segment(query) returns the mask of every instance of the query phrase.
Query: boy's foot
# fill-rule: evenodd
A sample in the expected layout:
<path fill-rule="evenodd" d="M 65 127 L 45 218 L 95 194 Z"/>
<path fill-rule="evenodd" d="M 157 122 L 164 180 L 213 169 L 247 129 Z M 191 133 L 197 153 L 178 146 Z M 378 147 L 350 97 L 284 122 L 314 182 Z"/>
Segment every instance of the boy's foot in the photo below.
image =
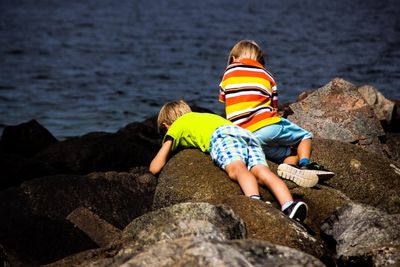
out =
<path fill-rule="evenodd" d="M 298 185 L 304 187 L 311 187 L 315 186 L 318 182 L 319 178 L 316 172 L 311 170 L 302 170 L 295 166 L 283 163 L 278 166 L 277 174 L 281 177 L 292 181 Z"/>
<path fill-rule="evenodd" d="M 288 217 L 301 223 L 305 220 L 306 217 L 308 212 L 308 209 L 307 204 L 301 201 L 294 201 L 289 207 L 284 210 L 283 209 L 283 213 L 287 215 Z"/>
<path fill-rule="evenodd" d="M 326 169 L 321 165 L 315 162 L 311 162 L 307 164 L 301 166 L 300 169 L 305 170 L 311 170 L 315 172 L 318 176 L 320 180 L 327 180 L 334 176 L 334 173 Z"/>

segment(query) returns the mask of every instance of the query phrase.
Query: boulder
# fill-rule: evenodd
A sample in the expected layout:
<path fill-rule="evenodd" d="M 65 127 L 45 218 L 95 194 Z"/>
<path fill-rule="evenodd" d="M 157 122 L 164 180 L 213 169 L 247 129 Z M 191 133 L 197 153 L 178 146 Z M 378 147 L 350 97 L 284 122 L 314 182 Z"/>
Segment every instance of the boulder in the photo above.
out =
<path fill-rule="evenodd" d="M 400 213 L 400 176 L 399 169 L 400 165 L 396 162 L 390 160 L 380 154 L 367 151 L 358 146 L 347 143 L 334 140 L 327 140 L 316 138 L 313 141 L 313 150 L 312 159 L 325 166 L 336 174 L 331 179 L 325 182 L 325 184 L 341 192 L 353 201 L 373 206 L 392 214 L 396 213 Z"/>
<path fill-rule="evenodd" d="M 231 182 L 227 175 L 221 169 L 214 165 L 209 155 L 206 154 L 197 149 L 186 149 L 178 153 L 167 162 L 159 176 L 153 203 L 153 209 L 157 209 L 179 203 L 190 201 L 202 201 L 224 195 L 242 195 L 242 192 L 238 184 Z"/>
<path fill-rule="evenodd" d="M 174 240 L 182 238 L 192 238 L 206 240 L 222 241 L 233 239 L 241 239 L 246 237 L 246 230 L 243 222 L 232 210 L 227 207 L 219 205 L 213 205 L 206 203 L 182 203 L 154 211 L 143 215 L 133 220 L 130 224 L 125 227 L 121 233 L 121 237 L 116 239 L 107 246 L 103 248 L 91 250 L 67 257 L 61 260 L 48 265 L 53 267 L 58 266 L 87 266 L 91 265 L 102 266 L 107 266 L 118 262 L 122 264 L 124 260 L 137 253 L 145 247 L 150 247 L 163 240 Z"/>
<path fill-rule="evenodd" d="M 92 173 L 85 176 L 73 175 L 61 175 L 44 177 L 25 182 L 18 188 L 11 188 L 0 192 L 0 213 L 5 220 L 0 220 L 0 242 L 9 251 L 17 251 L 21 259 L 29 258 L 42 264 L 54 261 L 78 252 L 98 247 L 96 240 L 87 235 L 87 231 L 76 226 L 76 222 L 81 222 L 85 220 L 85 213 L 75 213 L 74 219 L 71 221 L 71 213 L 81 206 L 93 212 L 101 219 L 118 229 L 122 229 L 135 218 L 149 211 L 156 185 L 156 178 L 143 168 L 124 173 L 109 172 L 105 173 Z M 104 232 L 104 228 L 97 228 L 98 233 L 92 231 L 92 237 Z"/>
<path fill-rule="evenodd" d="M 69 221 L 74 224 L 74 226 L 78 228 L 82 231 L 87 235 L 100 247 L 106 246 L 112 241 L 120 237 L 121 231 L 120 230 L 101 218 L 95 213 L 89 209 L 81 206 L 72 211 L 66 218 Z"/>
<path fill-rule="evenodd" d="M 256 238 L 298 249 L 320 258 L 326 258 L 327 252 L 322 241 L 310 234 L 308 230 L 289 219 L 280 212 L 280 207 L 266 188 L 261 187 L 261 191 L 265 199 L 273 203 L 268 205 L 261 201 L 252 201 L 243 195 L 238 184 L 230 180 L 226 173 L 213 164 L 210 156 L 195 149 L 184 149 L 170 159 L 160 174 L 153 202 L 153 210 L 184 202 L 207 202 L 215 204 L 223 204 L 229 206 L 245 221 L 249 238 Z M 341 194 L 326 189 L 326 194 L 323 188 L 315 192 L 321 195 L 315 199 L 324 201 L 315 204 L 310 212 L 314 217 L 325 216 L 319 220 L 323 222 L 337 208 L 346 203 Z M 287 180 L 288 185 L 292 190 L 298 186 Z M 305 198 L 305 194 L 301 195 L 294 194 L 295 198 Z M 276 164 L 270 163 L 272 170 L 276 170 Z M 322 204 L 332 198 L 331 204 L 327 205 Z M 313 229 L 319 229 L 319 225 L 313 225 Z M 312 194 L 312 189 L 307 193 Z"/>
<path fill-rule="evenodd" d="M 233 266 L 298 266 L 326 266 L 316 258 L 302 252 L 285 247 L 272 244 L 265 241 L 253 240 L 218 241 L 189 238 L 183 238 L 176 240 L 169 240 L 161 241 L 153 246 L 145 248 L 140 253 L 133 255 L 129 258 L 124 259 L 124 264 L 120 265 L 119 262 L 108 265 L 99 263 L 95 266 L 142 266 L 144 262 L 148 266 L 224 266 L 228 267 Z"/>
<path fill-rule="evenodd" d="M 29 152 L 30 158 L 23 157 L 19 154 L 28 154 L 21 150 L 26 148 L 28 144 L 42 143 L 40 134 L 32 134 L 29 137 L 24 127 L 31 128 L 35 126 L 45 132 L 49 132 L 39 124 L 31 122 L 26 126 L 14 126 L 18 129 L 22 127 L 22 132 L 26 134 L 24 136 L 12 139 L 8 133 L 15 128 L 11 127 L 5 133 L 6 138 L 2 145 L 8 149 L 0 149 L 0 163 L 1 171 L 0 190 L 12 186 L 18 186 L 24 181 L 39 177 L 61 174 L 87 174 L 91 172 L 121 171 L 129 171 L 132 167 L 148 166 L 151 160 L 159 148 L 159 137 L 156 129 L 155 116 L 141 122 L 132 123 L 121 129 L 115 133 L 93 132 L 80 137 L 75 137 L 62 141 L 39 147 L 42 149 L 35 149 L 35 153 Z M 23 152 L 18 152 L 18 143 L 22 143 L 19 149 Z M 25 136 L 26 141 L 20 140 Z"/>
<path fill-rule="evenodd" d="M 144 166 L 148 165 L 159 148 L 157 141 L 151 138 L 151 135 L 147 134 L 148 128 L 145 123 L 136 123 L 130 125 L 116 133 L 92 133 L 79 137 L 71 138 L 52 146 L 36 155 L 32 159 L 38 162 L 46 162 L 51 174 L 57 174 L 61 173 L 68 174 L 85 174 L 96 171 L 98 172 L 113 171 L 127 171 L 133 167 Z"/>
<path fill-rule="evenodd" d="M 49 169 L 45 162 L 38 162 L 33 160 L 29 158 L 26 158 L 20 155 L 0 152 L 0 191 L 9 187 L 15 186 L 19 186 L 22 182 L 38 177 L 42 176 L 44 174 L 50 173 Z"/>
<path fill-rule="evenodd" d="M 336 212 L 321 226 L 321 230 L 335 241 L 336 245 L 336 252 L 341 266 L 379 266 L 388 264 L 380 264 L 384 262 L 390 264 L 399 263 L 400 255 L 400 214 L 390 215 L 378 209 L 368 206 L 354 203 L 350 203 L 343 207 Z"/>
<path fill-rule="evenodd" d="M 368 85 L 364 85 L 357 88 L 358 91 L 366 101 L 373 109 L 375 114 L 378 119 L 386 124 L 390 124 L 392 120 L 395 104 L 394 102 L 385 98 L 383 94 L 376 88 L 372 86 Z"/>
<path fill-rule="evenodd" d="M 35 120 L 31 120 L 29 121 L 18 125 L 12 126 L 6 126 L 3 131 L 0 143 L 0 151 L 4 153 L 13 154 L 19 155 L 24 157 L 29 158 L 46 148 L 58 142 L 58 140 L 45 128 Z"/>
<path fill-rule="evenodd" d="M 247 231 L 247 238 L 267 241 L 271 243 L 288 247 L 301 251 L 314 256 L 326 263 L 331 262 L 329 258 L 329 253 L 318 235 L 306 228 L 309 222 L 307 221 L 302 225 L 290 219 L 282 213 L 277 205 L 257 200 L 252 200 L 245 196 L 225 196 L 227 197 L 212 200 L 209 202 L 214 203 L 222 204 L 231 208 L 245 223 Z M 314 210 L 313 213 L 318 211 Z"/>
<path fill-rule="evenodd" d="M 181 203 L 169 207 L 160 209 L 143 215 L 137 218 L 124 228 L 121 240 L 135 240 L 140 247 L 155 243 L 164 239 L 177 239 L 186 236 L 191 236 L 206 239 L 219 240 L 240 239 L 246 237 L 246 231 L 244 223 L 241 218 L 236 215 L 232 210 L 224 206 L 218 205 L 213 205 L 206 203 Z"/>
<path fill-rule="evenodd" d="M 337 140 L 357 144 L 369 150 L 378 153 L 383 153 L 382 146 L 379 138 L 386 135 L 373 109 L 358 91 L 356 86 L 342 79 L 336 78 L 324 86 L 313 92 L 302 100 L 290 105 L 293 114 L 288 116 L 288 119 L 314 134 L 314 136 L 319 138 Z"/>
<path fill-rule="evenodd" d="M 144 263 L 151 266 L 175 266 L 179 265 L 196 266 L 240 266 L 245 262 L 254 266 L 277 266 L 295 264 L 315 266 L 324 266 L 318 259 L 303 252 L 260 240 L 244 239 L 246 234 L 243 221 L 229 208 L 224 205 L 213 205 L 205 203 L 181 203 L 154 211 L 137 218 L 123 230 L 122 238 L 105 248 L 78 254 L 45 266 L 48 267 L 81 266 L 143 266 Z M 259 201 L 254 201 L 260 205 L 266 205 Z"/>

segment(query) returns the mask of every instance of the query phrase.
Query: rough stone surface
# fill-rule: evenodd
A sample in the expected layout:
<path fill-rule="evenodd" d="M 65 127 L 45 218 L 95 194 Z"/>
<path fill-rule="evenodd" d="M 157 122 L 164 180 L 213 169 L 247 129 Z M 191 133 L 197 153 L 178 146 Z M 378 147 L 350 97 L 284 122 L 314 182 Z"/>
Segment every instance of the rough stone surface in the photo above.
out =
<path fill-rule="evenodd" d="M 383 94 L 376 89 L 375 87 L 369 85 L 365 85 L 357 88 L 358 91 L 363 97 L 370 106 L 372 106 L 376 116 L 380 121 L 384 121 L 388 124 L 390 124 L 392 120 L 395 103 L 385 98 Z"/>
<path fill-rule="evenodd" d="M 165 208 L 160 209 L 143 215 L 132 221 L 129 225 L 125 227 L 122 233 L 122 240 L 134 240 L 138 243 L 140 247 L 165 239 L 176 239 L 186 236 L 194 236 L 192 237 L 214 240 L 219 240 L 238 239 L 246 237 L 246 228 L 241 218 L 237 216 L 234 212 L 227 207 L 221 206 L 217 206 L 206 203 L 181 203 Z"/>
<path fill-rule="evenodd" d="M 100 248 L 107 245 L 112 241 L 120 237 L 121 231 L 101 218 L 96 214 L 84 207 L 78 207 L 65 218 L 72 223 L 78 228 L 88 235 Z"/>
<path fill-rule="evenodd" d="M 378 153 L 383 153 L 379 137 L 384 136 L 385 134 L 379 120 L 376 116 L 372 107 L 366 101 L 358 91 L 356 86 L 342 79 L 337 78 L 310 94 L 304 99 L 289 106 L 294 113 L 287 118 L 290 120 L 313 133 L 315 137 L 336 140 L 353 143 L 356 143 L 369 150 Z"/>
<path fill-rule="evenodd" d="M 247 197 L 243 196 L 233 196 L 211 201 L 217 203 L 221 203 L 231 208 L 245 222 L 247 231 L 247 238 L 263 240 L 271 242 L 275 244 L 290 247 L 314 256 L 325 261 L 329 261 L 328 258 L 326 249 L 323 243 L 315 233 L 309 231 L 302 225 L 290 219 L 281 212 L 279 207 L 275 204 L 268 204 L 262 201 L 255 200 L 251 200 Z M 312 212 L 318 212 L 316 209 Z"/>
<path fill-rule="evenodd" d="M 0 241 L 8 251 L 15 250 L 21 259 L 31 259 L 42 263 L 51 262 L 77 252 L 97 247 L 96 243 L 83 232 L 65 218 L 78 207 L 82 206 L 88 209 L 117 228 L 122 229 L 135 218 L 149 211 L 156 184 L 156 177 L 141 169 L 127 173 L 108 172 L 104 173 L 93 173 L 86 176 L 74 176 L 62 175 L 39 178 L 24 183 L 21 187 L 8 189 L 0 193 L 0 215 L 8 220 L 0 220 Z"/>
<path fill-rule="evenodd" d="M 208 241 L 193 239 L 181 239 L 170 241 L 162 241 L 153 246 L 146 249 L 130 258 L 125 258 L 123 264 L 113 264 L 110 266 L 143 266 L 144 261 L 147 266 L 240 266 L 324 266 L 324 264 L 317 259 L 309 255 L 289 248 L 276 245 L 263 241 L 249 240 L 226 241 L 222 242 L 214 241 Z M 106 266 L 101 264 L 98 266 Z"/>
<path fill-rule="evenodd" d="M 372 207 L 353 203 L 343 207 L 336 212 L 321 226 L 321 230 L 327 235 L 333 238 L 336 242 L 336 252 L 339 259 L 347 265 L 352 264 L 366 264 L 372 261 L 372 255 L 381 260 L 393 261 L 398 257 L 400 250 L 400 214 L 391 215 Z M 391 247 L 385 249 L 388 245 Z M 390 249 L 391 253 L 387 253 Z"/>
<path fill-rule="evenodd" d="M 400 213 L 400 173 L 395 171 L 400 167 L 398 163 L 387 159 L 385 156 L 366 151 L 358 146 L 334 140 L 326 140 L 317 138 L 313 140 L 313 150 L 312 159 L 327 167 L 336 174 L 331 179 L 325 182 L 325 184 L 338 190 L 354 201 L 377 207 L 384 210 L 389 213 Z"/>
<path fill-rule="evenodd" d="M 51 134 L 37 122 L 9 127 L 3 135 L 0 150 L 0 165 L 1 169 L 0 190 L 12 186 L 18 186 L 24 181 L 39 177 L 62 174 L 87 174 L 91 172 L 121 171 L 128 171 L 134 167 L 148 166 L 151 160 L 158 150 L 159 146 L 159 138 L 154 117 L 141 122 L 132 123 L 114 133 L 96 132 L 58 142 L 51 142 Z M 17 132 L 16 136 L 8 137 L 11 130 Z M 29 158 L 21 155 L 29 154 Z"/>
<path fill-rule="evenodd" d="M 213 164 L 210 156 L 196 149 L 185 149 L 171 158 L 164 168 L 159 177 L 158 183 L 153 203 L 153 209 L 155 209 L 187 201 L 203 201 L 221 196 L 239 195 L 243 195 L 242 191 L 237 183 L 231 181 L 225 172 Z M 269 192 L 264 189 L 262 192 L 267 199 L 271 199 Z"/>

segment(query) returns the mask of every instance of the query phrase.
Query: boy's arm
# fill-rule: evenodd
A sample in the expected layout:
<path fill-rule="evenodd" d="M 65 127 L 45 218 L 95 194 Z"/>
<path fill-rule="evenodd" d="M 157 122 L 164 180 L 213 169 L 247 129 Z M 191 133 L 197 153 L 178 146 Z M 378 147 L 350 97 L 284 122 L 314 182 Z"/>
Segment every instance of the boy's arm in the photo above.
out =
<path fill-rule="evenodd" d="M 155 175 L 155 174 L 159 173 L 166 163 L 168 159 L 168 157 L 171 151 L 173 143 L 173 141 L 171 138 L 167 138 L 169 139 L 166 139 L 159 151 L 152 161 L 149 168 L 150 172 Z"/>

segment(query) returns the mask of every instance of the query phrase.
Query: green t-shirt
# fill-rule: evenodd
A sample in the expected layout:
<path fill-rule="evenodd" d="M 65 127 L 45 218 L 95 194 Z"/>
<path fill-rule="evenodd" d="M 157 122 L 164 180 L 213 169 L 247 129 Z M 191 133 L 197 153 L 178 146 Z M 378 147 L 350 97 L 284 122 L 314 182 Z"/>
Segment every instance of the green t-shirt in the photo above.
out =
<path fill-rule="evenodd" d="M 173 151 L 179 146 L 187 148 L 191 147 L 198 148 L 204 152 L 208 152 L 210 143 L 211 137 L 213 133 L 219 126 L 226 125 L 230 125 L 233 123 L 220 116 L 214 114 L 208 113 L 204 113 L 190 112 L 183 115 L 176 120 L 167 131 L 166 136 L 170 136 L 174 139 L 173 143 L 172 150 Z"/>

